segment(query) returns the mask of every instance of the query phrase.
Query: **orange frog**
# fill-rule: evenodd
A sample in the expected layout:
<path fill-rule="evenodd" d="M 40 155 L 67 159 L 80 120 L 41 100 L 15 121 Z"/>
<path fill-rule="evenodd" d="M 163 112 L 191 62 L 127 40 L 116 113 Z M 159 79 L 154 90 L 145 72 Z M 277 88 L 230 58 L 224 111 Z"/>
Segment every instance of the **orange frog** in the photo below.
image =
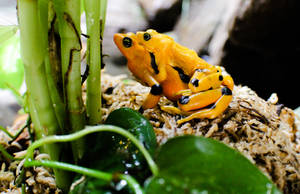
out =
<path fill-rule="evenodd" d="M 158 73 L 163 79 L 166 75 L 165 74 L 164 68 L 167 64 L 173 67 L 180 74 L 183 81 L 188 83 L 192 92 L 206 91 L 205 90 L 218 88 L 220 84 L 224 82 L 222 79 L 218 79 L 222 76 L 221 69 L 219 66 L 214 66 L 209 64 L 204 60 L 198 56 L 196 52 L 181 45 L 177 43 L 170 37 L 164 34 L 160 34 L 154 30 L 150 29 L 145 32 L 137 32 L 137 36 L 139 43 L 145 47 L 147 51 L 153 53 L 156 58 L 157 63 L 160 71 Z"/>
<path fill-rule="evenodd" d="M 210 65 L 202 59 L 193 51 L 176 43 L 171 37 L 158 33 L 152 29 L 145 32 L 138 32 L 136 36 L 134 33 L 120 34 L 114 34 L 114 42 L 122 53 L 127 59 L 127 64 L 130 71 L 147 86 L 152 87 L 148 95 L 140 110 L 151 108 L 157 105 L 159 100 L 162 95 L 166 96 L 171 101 L 177 102 L 179 108 L 168 106 L 160 107 L 164 110 L 172 114 L 180 114 L 188 116 L 176 122 L 180 124 L 196 118 L 214 118 L 225 111 L 232 99 L 233 79 L 229 76 L 223 76 L 220 68 Z"/>

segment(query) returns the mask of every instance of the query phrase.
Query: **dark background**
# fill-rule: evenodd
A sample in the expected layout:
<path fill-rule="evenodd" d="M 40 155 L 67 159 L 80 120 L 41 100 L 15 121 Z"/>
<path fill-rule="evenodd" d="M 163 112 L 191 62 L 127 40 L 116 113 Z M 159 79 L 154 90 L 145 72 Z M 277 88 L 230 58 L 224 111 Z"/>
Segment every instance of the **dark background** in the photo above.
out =
<path fill-rule="evenodd" d="M 126 65 L 126 61 L 114 44 L 112 38 L 114 33 L 142 30 L 153 28 L 160 32 L 167 33 L 180 43 L 198 52 L 198 54 L 212 64 L 224 66 L 232 76 L 236 84 L 247 85 L 261 97 L 267 100 L 272 93 L 278 93 L 279 103 L 294 109 L 299 106 L 299 73 L 300 41 L 299 20 L 300 11 L 299 0 L 226 0 L 129 0 L 109 0 L 108 5 L 106 25 L 103 44 L 104 54 L 109 55 L 104 58 L 106 65 L 105 71 L 114 75 L 122 73 L 130 75 Z M 11 123 L 18 108 L 15 99 L 9 92 L 0 90 L 0 124 L 6 126 Z M 16 13 L 16 0 L 0 0 L 0 25 L 17 24 Z M 81 32 L 85 32 L 84 26 Z"/>

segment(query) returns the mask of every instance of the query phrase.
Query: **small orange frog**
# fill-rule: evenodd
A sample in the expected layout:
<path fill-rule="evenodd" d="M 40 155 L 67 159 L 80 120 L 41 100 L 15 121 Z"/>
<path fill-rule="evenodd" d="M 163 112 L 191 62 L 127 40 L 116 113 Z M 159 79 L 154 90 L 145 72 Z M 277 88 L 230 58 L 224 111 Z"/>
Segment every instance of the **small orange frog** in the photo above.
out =
<path fill-rule="evenodd" d="M 137 32 L 137 36 L 133 33 L 121 34 L 114 34 L 114 42 L 122 53 L 127 59 L 127 64 L 130 71 L 139 79 L 151 88 L 150 92 L 141 108 L 141 110 L 155 107 L 163 94 L 170 100 L 178 103 L 179 108 L 168 106 L 160 107 L 164 110 L 172 114 L 180 114 L 188 116 L 176 122 L 180 124 L 196 118 L 214 118 L 226 110 L 232 98 L 232 91 L 234 84 L 230 76 L 223 76 L 220 67 L 216 67 L 209 64 L 202 59 L 193 51 L 176 43 L 172 38 L 166 35 L 160 34 L 153 30 L 148 30 L 145 32 Z"/>
<path fill-rule="evenodd" d="M 160 77 L 165 78 L 165 73 L 164 68 L 167 64 L 172 66 L 180 74 L 183 81 L 188 83 L 190 88 L 192 92 L 204 91 L 209 89 L 212 87 L 213 89 L 218 88 L 223 81 L 218 78 L 221 76 L 221 67 L 215 66 L 209 64 L 198 56 L 196 52 L 181 45 L 177 43 L 170 37 L 166 35 L 158 33 L 154 30 L 150 29 L 145 32 L 137 32 L 137 36 L 139 43 L 143 45 L 147 50 L 155 55 L 158 66 Z"/>

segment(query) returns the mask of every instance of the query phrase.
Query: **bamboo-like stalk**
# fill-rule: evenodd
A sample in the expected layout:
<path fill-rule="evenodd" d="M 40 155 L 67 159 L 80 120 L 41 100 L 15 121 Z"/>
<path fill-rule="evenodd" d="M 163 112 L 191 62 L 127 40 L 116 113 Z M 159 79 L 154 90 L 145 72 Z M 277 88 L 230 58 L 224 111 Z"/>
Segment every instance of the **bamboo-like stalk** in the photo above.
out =
<path fill-rule="evenodd" d="M 80 28 L 80 13 L 81 9 L 80 4 L 80 0 L 70 0 L 66 1 L 58 0 L 53 0 L 54 4 L 54 8 L 56 12 L 58 19 L 59 32 L 61 40 L 61 57 L 62 73 L 64 93 L 65 101 L 68 114 L 68 119 L 71 130 L 70 132 L 80 131 L 85 125 L 85 112 L 83 104 L 82 96 L 81 83 L 81 58 L 80 53 L 81 49 Z M 72 143 L 73 154 L 75 161 L 83 157 L 84 149 L 84 141 L 85 140 L 81 139 Z"/>
<path fill-rule="evenodd" d="M 101 75 L 100 77 L 101 71 L 101 42 L 100 38 L 101 34 L 100 29 L 101 25 L 100 14 L 101 4 L 99 0 L 85 0 L 85 7 L 87 30 L 88 39 L 87 42 L 87 65 L 89 65 L 89 74 L 87 80 L 87 103 L 86 101 L 87 110 L 88 124 L 93 125 L 97 124 L 101 122 Z"/>
<path fill-rule="evenodd" d="M 60 39 L 56 35 L 55 28 L 56 18 L 57 18 L 53 8 L 53 2 L 49 0 L 48 11 L 48 21 L 47 25 L 48 33 L 48 48 L 49 52 L 47 54 L 45 61 L 46 74 L 49 88 L 53 105 L 59 125 L 62 130 L 62 134 L 68 133 L 63 129 L 69 128 L 66 124 L 66 108 L 64 103 L 63 86 L 62 76 L 61 69 L 61 64 L 60 51 L 59 53 Z"/>
<path fill-rule="evenodd" d="M 43 136 L 54 135 L 60 129 L 55 114 L 49 92 L 47 80 L 45 74 L 44 60 L 47 52 L 46 36 L 43 23 L 40 10 L 39 9 L 39 5 L 37 0 L 18 0 L 18 14 L 20 30 L 21 54 L 25 69 L 25 79 L 27 87 L 27 92 L 30 103 L 35 105 L 33 109 L 30 110 L 35 128 L 40 137 Z M 58 144 L 54 144 L 50 145 L 44 146 L 44 150 L 49 154 L 52 160 L 59 160 L 61 150 Z M 55 170 L 57 185 L 63 189 L 67 189 L 69 185 L 69 179 L 63 171 Z"/>
<path fill-rule="evenodd" d="M 65 104 L 64 104 L 62 96 L 60 95 L 60 91 L 53 78 L 53 73 L 51 67 L 52 65 L 48 56 L 45 59 L 45 64 L 46 76 L 50 93 L 51 101 L 52 99 L 53 106 L 56 116 L 60 129 L 61 134 L 65 134 L 66 132 L 67 131 L 63 131 L 66 127 L 65 123 L 66 119 L 66 117 Z"/>

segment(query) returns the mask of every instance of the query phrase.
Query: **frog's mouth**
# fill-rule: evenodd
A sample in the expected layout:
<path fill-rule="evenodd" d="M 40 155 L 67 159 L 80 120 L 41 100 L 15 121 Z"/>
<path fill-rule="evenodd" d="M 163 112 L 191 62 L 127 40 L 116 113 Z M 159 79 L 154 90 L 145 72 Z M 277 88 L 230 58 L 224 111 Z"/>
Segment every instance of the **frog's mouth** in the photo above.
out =
<path fill-rule="evenodd" d="M 119 49 L 121 52 L 122 48 L 122 41 L 125 36 L 123 35 L 125 34 L 117 33 L 115 34 L 114 35 L 113 39 L 116 45 Z"/>
<path fill-rule="evenodd" d="M 118 47 L 119 51 L 127 58 L 131 56 L 129 56 L 130 54 L 128 52 L 128 48 L 125 48 L 123 45 L 123 40 L 126 36 L 127 38 L 126 34 L 117 33 L 115 34 L 114 35 L 113 39 L 115 43 L 115 45 Z"/>

